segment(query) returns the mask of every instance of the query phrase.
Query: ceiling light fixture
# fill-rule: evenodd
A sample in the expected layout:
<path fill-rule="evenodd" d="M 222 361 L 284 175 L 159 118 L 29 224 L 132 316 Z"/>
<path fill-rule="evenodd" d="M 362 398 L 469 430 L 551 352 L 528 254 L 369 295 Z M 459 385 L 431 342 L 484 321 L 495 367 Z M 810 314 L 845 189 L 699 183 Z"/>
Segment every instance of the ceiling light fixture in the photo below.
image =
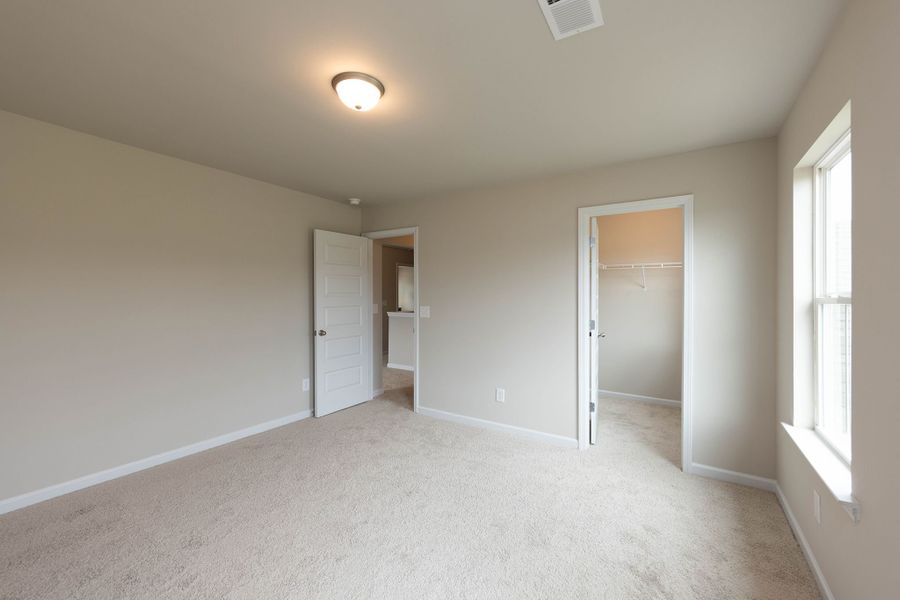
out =
<path fill-rule="evenodd" d="M 356 72 L 344 72 L 335 76 L 332 80 L 332 85 L 341 101 L 349 108 L 361 112 L 370 110 L 378 104 L 385 91 L 383 84 L 377 79 L 364 73 Z"/>
<path fill-rule="evenodd" d="M 356 206 L 360 205 L 361 201 L 359 198 L 350 198 L 349 201 L 350 204 L 354 206 Z"/>

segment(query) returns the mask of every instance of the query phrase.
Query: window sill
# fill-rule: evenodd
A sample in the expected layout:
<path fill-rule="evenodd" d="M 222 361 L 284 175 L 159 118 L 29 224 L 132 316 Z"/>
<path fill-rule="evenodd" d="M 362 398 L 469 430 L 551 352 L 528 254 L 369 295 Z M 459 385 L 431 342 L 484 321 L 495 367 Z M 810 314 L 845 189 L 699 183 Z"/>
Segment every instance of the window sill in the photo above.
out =
<path fill-rule="evenodd" d="M 852 485 L 851 472 L 848 466 L 836 456 L 832 450 L 819 437 L 813 430 L 795 427 L 782 422 L 783 428 L 807 460 L 833 496 L 854 522 L 859 522 L 860 514 L 860 508 L 859 504 L 852 494 Z"/>

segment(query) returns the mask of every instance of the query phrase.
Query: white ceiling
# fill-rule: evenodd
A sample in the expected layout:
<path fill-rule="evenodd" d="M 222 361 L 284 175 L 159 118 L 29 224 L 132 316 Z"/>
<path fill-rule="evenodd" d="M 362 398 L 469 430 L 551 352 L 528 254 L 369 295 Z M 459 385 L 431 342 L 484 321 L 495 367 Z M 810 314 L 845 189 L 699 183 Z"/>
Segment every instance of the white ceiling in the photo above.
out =
<path fill-rule="evenodd" d="M 445 191 L 775 135 L 845 0 L 600 0 L 607 25 L 556 43 L 535 0 L 438 1 L 306 0 L 3 0 L 0 4 L 0 108 L 130 144 L 335 199 L 360 196 L 365 203 L 415 199 Z M 383 80 L 387 95 L 372 113 L 353 113 L 339 102 L 330 86 L 332 75 L 345 70 L 365 71 Z"/>

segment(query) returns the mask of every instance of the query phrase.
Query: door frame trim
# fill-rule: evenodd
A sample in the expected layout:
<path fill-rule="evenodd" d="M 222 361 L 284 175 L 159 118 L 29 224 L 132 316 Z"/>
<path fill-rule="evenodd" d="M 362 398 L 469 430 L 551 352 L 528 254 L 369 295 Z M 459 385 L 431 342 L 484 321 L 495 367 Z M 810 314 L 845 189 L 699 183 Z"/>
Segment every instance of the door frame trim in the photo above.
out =
<path fill-rule="evenodd" d="M 682 470 L 689 473 L 692 462 L 693 415 L 693 346 L 694 336 L 693 313 L 693 194 L 683 195 L 578 208 L 578 317 L 577 321 L 578 359 L 578 441 L 580 450 L 589 446 L 589 403 L 590 399 L 589 380 L 590 374 L 588 360 L 590 353 L 590 338 L 588 334 L 590 303 L 589 293 L 590 235 L 590 219 L 594 217 L 675 208 L 683 208 L 683 323 L 682 370 Z"/>
<path fill-rule="evenodd" d="M 421 370 L 420 351 L 420 273 L 419 230 L 418 226 L 407 227 L 366 232 L 361 235 L 372 240 L 409 235 L 413 235 L 414 264 L 413 262 L 415 294 L 414 338 L 415 348 L 415 368 L 413 374 L 414 381 L 413 390 L 413 411 L 418 413 L 420 404 L 420 374 Z M 373 272 L 374 252 L 370 252 L 369 268 L 370 292 L 374 289 L 374 276 Z M 370 383 L 370 393 L 374 398 L 375 389 L 374 357 Z M 372 333 L 371 337 L 374 344 L 374 314 L 371 320 Z M 383 308 L 379 304 L 379 318 Z M 379 357 L 379 366 L 381 361 L 381 353 L 376 353 Z"/>

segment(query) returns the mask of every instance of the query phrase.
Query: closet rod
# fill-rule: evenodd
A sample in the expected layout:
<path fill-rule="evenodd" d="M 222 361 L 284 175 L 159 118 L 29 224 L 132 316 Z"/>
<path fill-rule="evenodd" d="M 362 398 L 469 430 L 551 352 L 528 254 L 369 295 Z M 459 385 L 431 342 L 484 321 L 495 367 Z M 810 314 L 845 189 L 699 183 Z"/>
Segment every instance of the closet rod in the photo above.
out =
<path fill-rule="evenodd" d="M 655 263 L 635 263 L 613 264 L 599 264 L 600 269 L 605 270 L 645 269 L 657 269 L 682 268 L 683 264 L 680 262 L 657 262 Z"/>
<path fill-rule="evenodd" d="M 647 292 L 646 274 L 645 273 L 647 269 L 667 269 L 682 268 L 682 262 L 660 262 L 658 263 L 643 263 L 615 264 L 607 265 L 602 263 L 598 263 L 601 270 L 624 270 L 641 269 L 641 288 Z"/>

